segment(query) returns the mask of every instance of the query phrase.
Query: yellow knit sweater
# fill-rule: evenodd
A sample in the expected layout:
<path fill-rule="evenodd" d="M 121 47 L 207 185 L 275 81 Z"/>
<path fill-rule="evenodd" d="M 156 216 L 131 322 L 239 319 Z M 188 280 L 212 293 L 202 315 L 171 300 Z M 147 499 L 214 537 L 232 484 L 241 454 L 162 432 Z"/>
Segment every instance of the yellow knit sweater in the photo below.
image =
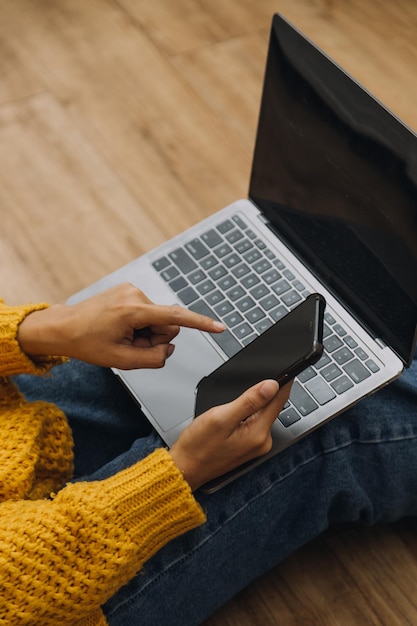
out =
<path fill-rule="evenodd" d="M 60 359 L 48 358 L 34 362 L 22 352 L 16 339 L 19 322 L 30 312 L 44 308 L 44 304 L 7 308 L 0 300 L 0 624 L 29 625 L 70 624 L 80 626 L 104 626 L 106 621 L 100 606 L 135 575 L 147 559 L 173 538 L 203 523 L 206 517 L 193 497 L 189 487 L 165 450 L 159 449 L 142 461 L 106 480 L 65 485 L 72 474 L 72 437 L 65 416 L 56 406 L 42 402 L 27 403 L 8 376 L 19 373 L 43 374 Z"/>

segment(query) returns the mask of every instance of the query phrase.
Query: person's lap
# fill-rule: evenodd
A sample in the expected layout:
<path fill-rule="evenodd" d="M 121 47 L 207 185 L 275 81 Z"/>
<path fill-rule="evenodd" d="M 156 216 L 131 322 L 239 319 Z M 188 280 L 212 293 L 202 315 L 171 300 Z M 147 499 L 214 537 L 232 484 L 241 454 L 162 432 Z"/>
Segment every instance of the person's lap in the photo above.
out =
<path fill-rule="evenodd" d="M 417 513 L 417 365 L 415 361 L 399 380 L 360 403 L 243 477 L 213 495 L 196 494 L 207 514 L 207 523 L 170 543 L 145 565 L 144 571 L 116 594 L 106 605 L 105 610 L 111 625 L 131 623 L 140 615 L 142 624 L 197 624 L 249 582 L 326 529 L 332 523 L 389 521 Z M 55 368 L 51 378 L 17 377 L 19 385 L 29 398 L 54 400 L 65 411 L 74 430 L 77 472 L 87 479 L 103 478 L 141 459 L 163 443 L 153 431 L 149 431 L 148 424 L 136 405 L 111 372 L 74 362 Z"/>

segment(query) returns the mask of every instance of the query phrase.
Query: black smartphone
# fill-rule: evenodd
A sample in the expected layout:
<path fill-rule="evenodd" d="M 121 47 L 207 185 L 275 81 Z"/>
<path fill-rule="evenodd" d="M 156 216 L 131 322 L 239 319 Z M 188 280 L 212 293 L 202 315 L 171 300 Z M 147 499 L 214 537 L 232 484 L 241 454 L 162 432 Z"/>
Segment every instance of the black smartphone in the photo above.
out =
<path fill-rule="evenodd" d="M 198 383 L 196 390 L 195 417 L 214 406 L 226 403 L 236 398 L 248 388 L 264 379 L 276 379 L 281 386 L 292 379 L 307 367 L 317 362 L 323 353 L 323 318 L 326 301 L 320 294 L 315 293 L 308 296 L 305 300 L 240 351 Z"/>

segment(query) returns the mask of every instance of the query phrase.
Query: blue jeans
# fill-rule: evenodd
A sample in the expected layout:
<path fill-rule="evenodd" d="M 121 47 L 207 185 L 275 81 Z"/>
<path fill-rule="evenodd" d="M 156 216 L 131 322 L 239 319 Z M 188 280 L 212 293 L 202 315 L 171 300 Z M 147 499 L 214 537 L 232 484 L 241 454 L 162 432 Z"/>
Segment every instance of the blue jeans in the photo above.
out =
<path fill-rule="evenodd" d="M 293 445 L 277 456 L 213 495 L 196 494 L 207 515 L 206 524 L 174 540 L 146 563 L 143 571 L 109 600 L 103 609 L 111 626 L 140 624 L 144 626 L 188 626 L 201 624 L 211 613 L 254 579 L 281 561 L 288 555 L 320 534 L 332 524 L 350 522 L 371 524 L 417 515 L 417 362 L 400 379 Z M 59 405 L 66 413 L 74 432 L 76 475 L 88 480 L 104 478 L 137 461 L 162 444 L 128 394 L 108 370 L 73 361 L 55 369 L 51 378 L 17 377 L 20 388 L 31 399 L 46 399 Z"/>

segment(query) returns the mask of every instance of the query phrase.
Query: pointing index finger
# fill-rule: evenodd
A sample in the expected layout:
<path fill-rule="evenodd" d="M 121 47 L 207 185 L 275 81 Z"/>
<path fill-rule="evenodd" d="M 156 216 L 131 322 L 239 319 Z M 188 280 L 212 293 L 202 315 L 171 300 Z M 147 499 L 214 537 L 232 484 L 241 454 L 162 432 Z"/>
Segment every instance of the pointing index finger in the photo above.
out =
<path fill-rule="evenodd" d="M 209 332 L 221 332 L 225 330 L 225 325 L 217 320 L 189 310 L 177 305 L 159 305 L 149 304 L 146 308 L 147 323 L 149 326 L 158 325 L 173 325 L 187 327 Z"/>

